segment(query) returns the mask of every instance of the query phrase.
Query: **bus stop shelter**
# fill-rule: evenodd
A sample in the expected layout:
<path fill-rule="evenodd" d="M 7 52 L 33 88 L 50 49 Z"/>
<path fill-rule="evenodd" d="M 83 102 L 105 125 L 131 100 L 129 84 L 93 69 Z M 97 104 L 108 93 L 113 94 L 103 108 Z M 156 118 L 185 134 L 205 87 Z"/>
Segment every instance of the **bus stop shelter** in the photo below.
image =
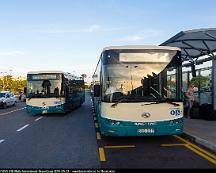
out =
<path fill-rule="evenodd" d="M 209 68 L 211 68 L 211 84 L 209 98 L 211 95 L 211 103 L 213 107 L 214 110 L 216 110 L 216 28 L 210 28 L 206 29 L 199 29 L 184 31 L 182 31 L 177 34 L 168 40 L 161 44 L 161 46 L 169 46 L 181 48 L 181 52 L 183 63 L 183 68 L 185 67 L 191 68 L 191 71 L 194 78 L 198 72 L 196 72 L 198 66 L 199 66 L 206 63 L 207 62 L 211 62 L 208 64 L 211 64 Z M 199 72 L 198 76 L 201 73 Z M 195 75 L 194 73 L 193 71 L 195 71 Z"/>

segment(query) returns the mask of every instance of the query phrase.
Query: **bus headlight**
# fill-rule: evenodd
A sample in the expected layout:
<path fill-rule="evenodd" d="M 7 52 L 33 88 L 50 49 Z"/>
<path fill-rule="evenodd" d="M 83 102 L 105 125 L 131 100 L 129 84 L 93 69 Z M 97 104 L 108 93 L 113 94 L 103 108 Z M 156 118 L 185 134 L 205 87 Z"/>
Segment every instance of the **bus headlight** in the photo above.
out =
<path fill-rule="evenodd" d="M 110 125 L 115 125 L 119 126 L 121 123 L 118 121 L 114 120 L 106 119 L 106 123 Z"/>
<path fill-rule="evenodd" d="M 171 120 L 170 123 L 170 125 L 173 125 L 178 124 L 183 122 L 183 120 L 181 119 L 174 119 L 176 120 Z"/>

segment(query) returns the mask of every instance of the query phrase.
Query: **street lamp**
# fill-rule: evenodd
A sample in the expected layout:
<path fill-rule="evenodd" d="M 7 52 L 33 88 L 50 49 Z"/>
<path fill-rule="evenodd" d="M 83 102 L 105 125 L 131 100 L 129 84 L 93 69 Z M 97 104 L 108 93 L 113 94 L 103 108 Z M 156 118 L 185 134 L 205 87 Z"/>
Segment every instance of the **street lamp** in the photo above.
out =
<path fill-rule="evenodd" d="M 132 68 L 138 68 L 138 66 L 136 66 L 136 65 L 132 67 L 132 65 L 127 65 L 126 68 L 129 68 L 131 77 L 131 80 L 132 92 L 134 87 L 133 86 L 133 81 L 132 72 Z"/>
<path fill-rule="evenodd" d="M 9 75 L 12 76 L 12 71 L 14 71 L 10 69 L 9 71 Z"/>
<path fill-rule="evenodd" d="M 4 83 L 4 74 L 8 73 L 6 72 L 0 72 L 2 75 L 3 73 L 3 79 L 2 77 L 3 84 L 2 88 L 3 88 L 4 91 L 4 86 L 5 88 Z"/>

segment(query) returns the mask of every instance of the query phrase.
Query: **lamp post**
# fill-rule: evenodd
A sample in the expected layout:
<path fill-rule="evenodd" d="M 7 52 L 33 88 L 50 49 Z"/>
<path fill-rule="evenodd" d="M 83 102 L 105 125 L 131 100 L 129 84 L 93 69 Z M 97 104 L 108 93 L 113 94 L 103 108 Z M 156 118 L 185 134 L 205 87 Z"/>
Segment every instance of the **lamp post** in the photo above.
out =
<path fill-rule="evenodd" d="M 138 66 L 134 65 L 136 66 L 132 67 L 132 65 L 129 65 L 125 67 L 128 68 L 129 68 L 131 77 L 131 82 L 132 90 L 131 90 L 132 92 L 134 88 L 133 85 L 133 79 L 132 72 L 132 68 L 138 68 Z"/>
<path fill-rule="evenodd" d="M 9 75 L 12 76 L 12 71 L 14 71 L 10 69 L 9 71 Z"/>
<path fill-rule="evenodd" d="M 2 85 L 3 91 L 5 87 L 4 82 L 4 74 L 8 72 L 0 72 L 3 76 L 2 80 L 3 82 L 3 87 Z"/>

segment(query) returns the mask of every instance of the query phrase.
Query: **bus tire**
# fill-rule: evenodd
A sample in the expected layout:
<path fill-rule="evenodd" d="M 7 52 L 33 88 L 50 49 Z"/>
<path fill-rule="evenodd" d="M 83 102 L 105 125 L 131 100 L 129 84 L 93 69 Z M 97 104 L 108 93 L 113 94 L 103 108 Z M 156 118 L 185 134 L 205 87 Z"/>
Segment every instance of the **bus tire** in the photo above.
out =
<path fill-rule="evenodd" d="M 108 136 L 104 134 L 100 133 L 101 138 L 105 140 L 109 138 L 111 136 Z"/>
<path fill-rule="evenodd" d="M 80 99 L 78 104 L 76 104 L 76 108 L 80 108 L 81 106 L 81 99 Z"/>
<path fill-rule="evenodd" d="M 3 109 L 6 109 L 7 108 L 7 104 L 5 103 L 3 103 Z"/>
<path fill-rule="evenodd" d="M 65 111 L 61 114 L 64 116 L 66 116 L 67 115 L 69 111 Z"/>
<path fill-rule="evenodd" d="M 83 106 L 82 105 L 82 99 L 80 99 L 80 102 L 79 107 Z"/>

